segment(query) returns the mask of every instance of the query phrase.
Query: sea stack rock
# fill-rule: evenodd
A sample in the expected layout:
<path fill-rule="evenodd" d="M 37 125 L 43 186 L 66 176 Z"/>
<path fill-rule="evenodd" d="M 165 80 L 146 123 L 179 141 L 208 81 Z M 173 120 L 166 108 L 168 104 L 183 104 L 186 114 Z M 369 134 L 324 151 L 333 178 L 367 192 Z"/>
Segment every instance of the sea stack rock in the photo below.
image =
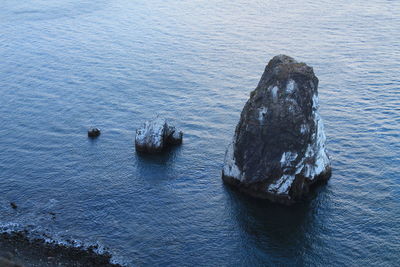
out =
<path fill-rule="evenodd" d="M 144 124 L 142 128 L 136 130 L 135 143 L 136 151 L 150 153 L 160 152 L 165 148 L 171 145 L 178 145 L 182 143 L 183 133 L 179 131 L 173 126 L 168 125 L 167 120 L 157 117 L 154 120 L 148 121 Z"/>
<path fill-rule="evenodd" d="M 236 186 L 242 191 L 256 197 L 269 199 L 274 202 L 290 205 L 306 196 L 313 184 L 329 179 L 331 172 L 330 160 L 326 150 L 326 140 L 323 123 L 319 113 L 318 94 L 318 79 L 313 72 L 313 68 L 303 63 L 299 63 L 292 58 L 284 55 L 274 57 L 267 65 L 256 89 L 250 94 L 250 98 L 244 107 L 231 144 L 227 148 L 222 174 L 223 182 Z"/>

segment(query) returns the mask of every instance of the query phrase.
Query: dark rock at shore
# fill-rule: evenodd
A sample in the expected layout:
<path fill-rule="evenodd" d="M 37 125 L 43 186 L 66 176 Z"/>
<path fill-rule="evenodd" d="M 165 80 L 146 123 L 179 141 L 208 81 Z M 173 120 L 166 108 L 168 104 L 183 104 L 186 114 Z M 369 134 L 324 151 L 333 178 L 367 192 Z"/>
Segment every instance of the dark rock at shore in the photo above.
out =
<path fill-rule="evenodd" d="M 314 184 L 329 179 L 331 172 L 331 167 L 325 144 L 326 140 L 323 123 L 319 113 L 318 94 L 318 78 L 314 75 L 313 68 L 303 63 L 299 63 L 292 58 L 284 55 L 274 57 L 268 64 L 256 89 L 250 94 L 250 98 L 244 107 L 231 144 L 227 147 L 222 175 L 224 181 L 255 197 L 264 198 L 284 204 L 292 204 L 306 196 Z"/>
<path fill-rule="evenodd" d="M 135 145 L 136 151 L 140 152 L 151 153 L 155 153 L 160 152 L 169 146 L 174 145 L 178 145 L 182 143 L 183 135 L 182 131 L 179 131 L 173 126 L 168 125 L 167 120 L 157 117 L 150 121 L 145 122 L 142 128 L 136 130 Z"/>
<path fill-rule="evenodd" d="M 101 133 L 100 129 L 96 128 L 90 128 L 88 131 L 88 137 L 93 138 L 94 138 L 98 137 Z"/>
<path fill-rule="evenodd" d="M 40 266 L 45 267 L 56 266 L 91 267 L 96 267 L 100 266 L 109 267 L 121 267 L 121 265 L 110 263 L 111 255 L 107 253 L 103 254 L 97 254 L 94 250 L 97 248 L 93 247 L 85 248 L 73 247 L 52 243 L 47 243 L 41 239 L 29 239 L 25 231 L 20 232 L 0 233 L 0 266 Z M 10 263 L 15 265 L 5 265 Z"/>

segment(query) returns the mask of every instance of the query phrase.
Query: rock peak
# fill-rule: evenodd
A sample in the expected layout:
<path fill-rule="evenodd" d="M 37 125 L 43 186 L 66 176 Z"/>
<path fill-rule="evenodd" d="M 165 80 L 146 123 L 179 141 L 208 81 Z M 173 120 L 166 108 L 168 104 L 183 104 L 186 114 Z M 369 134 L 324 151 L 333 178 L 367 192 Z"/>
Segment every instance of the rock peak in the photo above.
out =
<path fill-rule="evenodd" d="M 314 73 L 313 68 L 304 63 L 298 62 L 291 57 L 284 55 L 278 55 L 271 59 L 265 69 L 265 73 L 281 81 L 285 81 L 291 78 L 294 79 L 301 77 L 311 79 L 316 78 Z"/>

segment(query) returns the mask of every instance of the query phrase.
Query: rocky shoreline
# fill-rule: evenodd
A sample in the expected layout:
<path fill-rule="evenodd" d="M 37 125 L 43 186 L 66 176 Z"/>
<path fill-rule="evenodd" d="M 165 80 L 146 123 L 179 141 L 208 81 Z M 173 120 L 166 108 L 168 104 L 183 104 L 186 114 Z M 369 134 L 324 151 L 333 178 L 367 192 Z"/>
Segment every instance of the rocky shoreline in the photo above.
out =
<path fill-rule="evenodd" d="M 111 255 L 110 253 L 99 254 L 94 251 L 98 248 L 95 245 L 87 248 L 79 247 L 72 247 L 65 245 L 54 243 L 49 243 L 42 239 L 37 238 L 33 239 L 29 239 L 27 231 L 16 231 L 14 232 L 0 233 L 0 266 L 21 266 L 28 267 L 33 266 L 48 267 L 52 266 L 79 267 L 103 266 L 108 267 L 119 267 L 122 265 L 110 263 Z"/>

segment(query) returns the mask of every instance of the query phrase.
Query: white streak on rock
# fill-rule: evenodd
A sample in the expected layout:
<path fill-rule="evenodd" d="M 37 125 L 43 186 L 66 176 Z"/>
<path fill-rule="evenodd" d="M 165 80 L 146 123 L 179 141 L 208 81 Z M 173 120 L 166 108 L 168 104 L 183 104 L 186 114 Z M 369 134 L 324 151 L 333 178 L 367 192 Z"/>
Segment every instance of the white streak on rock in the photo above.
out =
<path fill-rule="evenodd" d="M 282 168 L 290 167 L 292 166 L 292 162 L 295 161 L 298 155 L 297 153 L 293 152 L 284 152 L 282 155 L 280 162 Z"/>
<path fill-rule="evenodd" d="M 244 173 L 241 173 L 241 172 L 236 164 L 236 161 L 234 156 L 235 144 L 233 140 L 229 145 L 226 151 L 223 170 L 224 176 L 231 177 L 237 179 L 241 181 L 244 177 Z M 234 139 L 235 141 L 235 136 Z"/>
<path fill-rule="evenodd" d="M 278 88 L 279 87 L 275 86 L 270 90 L 271 92 L 271 94 L 274 102 L 276 102 L 278 97 L 277 92 L 278 92 Z"/>
<path fill-rule="evenodd" d="M 295 178 L 295 175 L 284 174 L 283 176 L 274 183 L 270 184 L 268 188 L 268 191 L 273 193 L 282 194 L 288 194 L 289 192 L 290 187 L 293 182 Z"/>
<path fill-rule="evenodd" d="M 288 93 L 293 93 L 297 85 L 293 79 L 291 79 L 287 82 L 286 91 Z"/>
<path fill-rule="evenodd" d="M 267 190 L 270 192 L 280 194 L 288 194 L 289 192 L 290 187 L 294 180 L 296 174 L 300 173 L 301 169 L 300 171 L 296 171 L 296 173 L 294 174 L 284 174 L 277 180 L 273 183 L 269 185 Z M 298 155 L 297 153 L 288 151 L 290 152 L 285 152 L 283 153 L 280 161 L 281 167 L 283 170 L 287 168 L 294 167 L 293 162 L 297 159 Z"/>
<path fill-rule="evenodd" d="M 298 163 L 297 168 L 303 168 L 303 175 L 308 179 L 312 180 L 319 175 L 329 167 L 330 161 L 326 151 L 326 139 L 323 122 L 320 116 L 318 109 L 319 105 L 318 96 L 314 94 L 313 97 L 313 111 L 314 123 L 316 127 L 316 132 L 312 135 L 312 139 L 311 144 L 309 144 L 307 148 L 303 159 Z M 313 158 L 315 160 L 309 160 Z"/>
<path fill-rule="evenodd" d="M 319 106 L 318 96 L 314 93 L 313 98 L 313 111 L 314 123 L 316 127 L 316 131 L 312 136 L 311 144 L 309 144 L 303 157 L 296 166 L 293 166 L 293 162 L 297 159 L 297 153 L 293 152 L 285 152 L 283 153 L 280 161 L 281 167 L 284 172 L 282 176 L 273 183 L 268 186 L 267 190 L 272 193 L 281 194 L 288 194 L 291 186 L 297 174 L 303 173 L 301 174 L 308 179 L 313 180 L 328 168 L 330 164 L 330 160 L 326 152 L 325 142 L 326 144 L 326 138 L 324 130 L 324 126 L 318 110 Z M 285 169 L 291 168 L 295 167 L 295 172 L 292 174 L 285 173 Z M 300 131 L 304 133 L 308 130 L 305 125 L 301 125 Z"/>
<path fill-rule="evenodd" d="M 303 134 L 307 132 L 308 130 L 307 126 L 304 124 L 302 124 L 300 128 L 300 132 Z"/>
<path fill-rule="evenodd" d="M 313 106 L 313 111 L 316 111 L 319 107 L 319 99 L 317 95 L 315 94 L 314 94 L 312 99 L 313 103 L 312 108 Z"/>
<path fill-rule="evenodd" d="M 268 110 L 268 108 L 264 107 L 263 107 L 259 109 L 259 113 L 258 120 L 261 122 L 259 123 L 264 123 L 265 115 L 267 114 Z"/>
<path fill-rule="evenodd" d="M 314 84 L 312 80 L 309 81 L 310 87 L 313 91 L 315 88 Z"/>
<path fill-rule="evenodd" d="M 135 143 L 142 146 L 149 145 L 152 147 L 156 148 L 160 148 L 163 146 L 164 138 L 164 133 L 166 125 L 166 120 L 158 117 L 157 118 L 151 121 L 149 121 L 145 122 L 144 126 L 136 131 Z"/>
<path fill-rule="evenodd" d="M 316 157 L 315 168 L 315 174 L 316 176 L 320 174 L 325 170 L 326 170 L 330 163 L 329 157 L 327 156 L 325 144 L 326 144 L 326 137 L 324 129 L 324 125 L 318 111 L 316 111 L 315 114 L 315 119 L 317 127 L 316 138 L 315 153 Z"/>

